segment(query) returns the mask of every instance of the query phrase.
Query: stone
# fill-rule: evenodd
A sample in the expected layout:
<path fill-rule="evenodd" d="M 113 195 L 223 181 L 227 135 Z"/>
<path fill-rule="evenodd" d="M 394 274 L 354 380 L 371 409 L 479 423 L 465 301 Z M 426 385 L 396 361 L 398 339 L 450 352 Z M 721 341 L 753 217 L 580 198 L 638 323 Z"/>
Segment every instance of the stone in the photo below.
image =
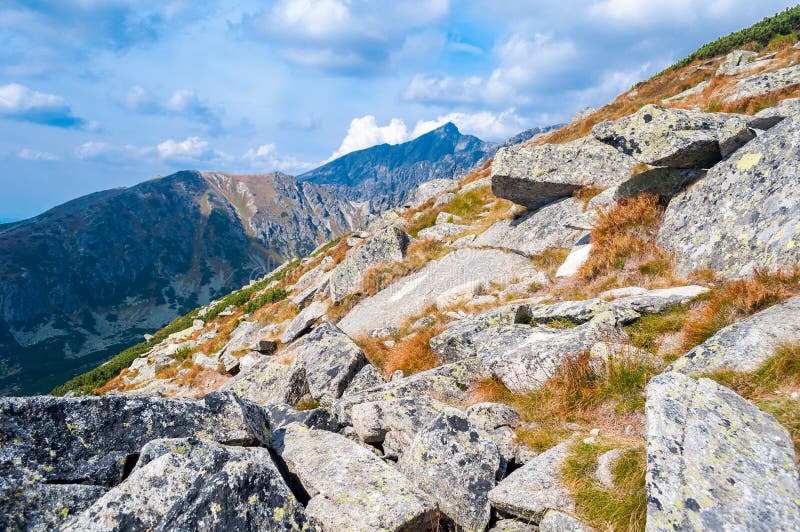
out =
<path fill-rule="evenodd" d="M 351 417 L 352 408 L 356 405 L 367 402 L 428 396 L 449 403 L 466 403 L 470 398 L 469 390 L 473 383 L 488 376 L 483 367 L 476 357 L 471 357 L 449 364 L 444 365 L 384 384 L 378 387 L 340 398 L 334 405 L 334 412 L 340 421 L 345 424 L 352 424 Z"/>
<path fill-rule="evenodd" d="M 628 179 L 636 163 L 634 159 L 591 137 L 586 137 L 564 144 L 546 144 L 537 146 L 517 145 L 498 150 L 492 164 L 492 190 L 495 195 L 532 209 L 537 209 L 558 199 L 572 196 L 575 190 L 583 186 L 592 186 L 603 188 L 614 186 Z"/>
<path fill-rule="evenodd" d="M 547 276 L 536 270 L 529 260 L 516 254 L 492 249 L 459 249 L 438 260 L 430 261 L 420 271 L 396 281 L 375 295 L 363 300 L 350 311 L 337 325 L 350 337 L 356 337 L 378 327 L 399 326 L 406 320 L 413 316 L 422 314 L 435 300 L 438 295 L 455 287 L 474 282 L 486 283 L 493 282 L 505 284 L 519 278 L 531 279 L 540 278 L 545 285 Z"/>
<path fill-rule="evenodd" d="M 333 269 L 330 276 L 330 284 L 331 300 L 336 304 L 349 295 L 354 293 L 359 289 L 362 279 L 369 269 L 379 264 L 402 260 L 408 245 L 411 239 L 409 235 L 397 227 L 390 227 L 380 231 L 369 237 L 358 247 L 350 251 L 344 260 Z"/>
<path fill-rule="evenodd" d="M 416 236 L 421 240 L 441 240 L 450 237 L 459 235 L 472 229 L 471 226 L 445 222 L 420 230 Z"/>
<path fill-rule="evenodd" d="M 222 370 L 222 372 L 228 375 L 236 375 L 240 370 L 240 363 L 238 358 L 233 356 L 229 353 L 225 353 L 220 356 L 220 365 L 218 369 Z"/>
<path fill-rule="evenodd" d="M 730 114 L 704 112 L 661 107 L 649 103 L 635 113 L 615 121 L 598 124 L 593 129 L 593 135 L 598 139 L 648 165 L 675 168 L 710 168 L 725 156 L 755 137 L 744 117 Z"/>
<path fill-rule="evenodd" d="M 365 354 L 352 339 L 327 320 L 326 319 L 308 335 L 293 365 L 302 365 L 309 391 L 314 400 L 327 404 L 340 397 L 359 370 L 367 364 Z"/>
<path fill-rule="evenodd" d="M 575 503 L 570 493 L 562 484 L 561 467 L 569 452 L 571 442 L 567 441 L 558 445 L 539 455 L 509 475 L 490 491 L 488 497 L 493 507 L 503 514 L 532 520 L 550 509 L 574 513 Z"/>
<path fill-rule="evenodd" d="M 574 328 L 559 330 L 539 325 L 535 326 L 518 324 L 507 325 L 484 330 L 472 339 L 480 361 L 488 371 L 514 393 L 523 393 L 538 390 L 572 357 L 590 349 L 594 344 L 601 340 L 610 341 L 621 340 L 626 336 L 620 322 L 611 310 L 599 314 L 588 322 Z"/>
<path fill-rule="evenodd" d="M 759 55 L 755 52 L 746 50 L 734 50 L 727 55 L 723 60 L 715 74 L 716 76 L 729 75 L 733 74 L 737 72 L 737 68 L 754 60 Z"/>
<path fill-rule="evenodd" d="M 800 483 L 792 440 L 786 430 L 773 418 L 730 390 L 708 379 L 695 380 L 676 372 L 667 372 L 652 378 L 647 387 L 646 413 L 647 421 L 647 530 L 733 530 L 797 530 L 800 526 Z"/>
<path fill-rule="evenodd" d="M 685 100 L 687 98 L 695 95 L 700 94 L 705 91 L 705 89 L 709 87 L 711 83 L 711 80 L 698 83 L 698 84 L 675 95 L 662 100 L 663 103 L 668 103 Z"/>
<path fill-rule="evenodd" d="M 264 357 L 247 371 L 240 373 L 225 383 L 220 389 L 232 391 L 240 397 L 259 405 L 278 403 L 297 404 L 310 394 L 302 365 L 285 363 L 272 357 Z M 297 350 L 302 349 L 302 345 L 292 345 Z"/>
<path fill-rule="evenodd" d="M 732 102 L 740 99 L 758 97 L 794 84 L 800 83 L 800 65 L 796 64 L 775 71 L 758 74 L 743 79 L 736 83 L 731 93 L 725 100 L 727 102 Z"/>
<path fill-rule="evenodd" d="M 422 183 L 415 189 L 409 202 L 410 207 L 417 207 L 442 194 L 455 190 L 458 185 L 457 181 L 449 179 L 443 179 L 433 179 Z"/>
<path fill-rule="evenodd" d="M 791 116 L 796 116 L 800 115 L 800 98 L 788 98 L 780 101 L 777 106 L 761 110 L 754 117 L 751 121 L 751 127 L 764 130 L 772 128 L 785 118 Z"/>
<path fill-rule="evenodd" d="M 227 447 L 211 441 L 188 438 L 154 440 L 144 446 L 136 466 L 125 481 L 108 492 L 63 527 L 64 531 L 139 530 L 247 530 L 258 524 L 272 530 L 300 530 L 306 525 L 304 510 L 284 482 L 267 449 L 255 447 Z"/>
<path fill-rule="evenodd" d="M 243 321 L 237 325 L 235 329 L 231 332 L 230 339 L 222 351 L 222 353 L 234 353 L 245 350 L 250 350 L 256 336 L 261 329 L 261 325 L 257 322 L 253 321 Z"/>
<path fill-rule="evenodd" d="M 594 529 L 586 525 L 576 518 L 566 513 L 555 510 L 548 510 L 540 522 L 538 527 L 539 532 L 593 532 Z"/>
<path fill-rule="evenodd" d="M 350 395 L 359 393 L 363 391 L 371 389 L 381 385 L 386 382 L 378 370 L 371 364 L 366 364 L 353 378 L 342 395 Z"/>
<path fill-rule="evenodd" d="M 399 327 L 384 327 L 382 328 L 373 329 L 368 332 L 368 336 L 371 338 L 385 339 L 395 336 L 399 331 Z"/>
<path fill-rule="evenodd" d="M 690 169 L 662 167 L 654 167 L 634 175 L 628 180 L 618 186 L 615 191 L 614 197 L 618 200 L 624 197 L 634 197 L 645 193 L 657 195 L 662 198 L 670 199 L 690 184 L 703 178 L 706 174 L 706 170 L 690 168 Z"/>
<path fill-rule="evenodd" d="M 496 522 L 494 527 L 490 529 L 490 532 L 537 532 L 538 527 L 528 522 L 514 519 L 502 519 Z"/>
<path fill-rule="evenodd" d="M 30 478 L 23 479 L 4 475 L 0 477 L 0 530 L 30 530 L 34 531 L 59 530 L 64 522 L 91 505 L 106 492 L 105 488 L 98 486 L 75 484 L 46 484 L 37 482 Z"/>
<path fill-rule="evenodd" d="M 672 307 L 685 304 L 702 295 L 708 292 L 709 288 L 703 286 L 693 285 L 683 286 L 660 289 L 656 289 L 633 295 L 618 298 L 613 301 L 612 306 L 623 306 L 631 308 L 637 312 L 643 314 L 661 314 L 667 311 Z"/>
<path fill-rule="evenodd" d="M 299 313 L 288 325 L 280 340 L 283 344 L 288 344 L 306 332 L 307 332 L 311 325 L 324 315 L 328 308 L 328 304 L 324 302 L 313 302 Z"/>
<path fill-rule="evenodd" d="M 506 466 L 496 445 L 492 441 L 470 426 L 466 416 L 457 411 L 450 410 L 442 413 L 416 435 L 409 448 L 398 461 L 399 469 L 414 483 L 437 500 L 439 509 L 459 526 L 466 530 L 486 530 L 492 512 L 487 495 L 505 472 Z"/>
<path fill-rule="evenodd" d="M 291 302 L 299 309 L 303 309 L 319 294 L 323 294 L 329 286 L 332 273 L 331 271 L 320 272 L 317 277 L 309 285 L 298 292 L 292 294 L 290 298 Z"/>
<path fill-rule="evenodd" d="M 257 334 L 254 342 L 250 349 L 265 355 L 273 355 L 277 350 L 277 341 L 270 339 L 271 331 L 269 327 L 264 327 Z"/>
<path fill-rule="evenodd" d="M 573 247 L 562 265 L 558 269 L 555 274 L 555 278 L 561 278 L 572 277 L 577 274 L 580 269 L 589 258 L 593 245 L 591 244 L 584 244 Z"/>
<path fill-rule="evenodd" d="M 473 281 L 469 281 L 451 288 L 438 295 L 435 299 L 434 304 L 438 310 L 443 311 L 454 306 L 459 306 L 467 302 L 484 293 L 487 287 L 485 282 L 478 280 Z"/>
<path fill-rule="evenodd" d="M 800 297 L 795 297 L 783 303 L 775 305 L 720 330 L 712 337 L 673 362 L 668 370 L 688 374 L 703 374 L 721 371 L 752 372 L 758 369 L 781 345 L 800 341 Z"/>
<path fill-rule="evenodd" d="M 437 225 L 445 223 L 459 223 L 463 220 L 461 217 L 442 211 L 437 216 L 434 223 Z"/>
<path fill-rule="evenodd" d="M 485 431 L 491 431 L 505 426 L 510 427 L 515 427 L 519 425 L 521 421 L 520 414 L 508 406 L 501 403 L 483 402 L 471 405 L 466 411 L 470 424 Z"/>
<path fill-rule="evenodd" d="M 432 207 L 434 209 L 448 204 L 455 198 L 455 194 L 449 192 L 443 194 L 437 198 Z"/>
<path fill-rule="evenodd" d="M 597 467 L 594 474 L 594 477 L 600 484 L 609 489 L 614 487 L 614 468 L 618 459 L 624 454 L 624 450 L 620 449 L 612 449 L 598 456 Z"/>
<path fill-rule="evenodd" d="M 525 323 L 530 322 L 530 308 L 526 305 L 508 305 L 473 316 L 451 322 L 443 332 L 431 338 L 429 342 L 430 348 L 439 358 L 443 362 L 453 362 L 464 358 L 477 356 L 477 352 L 472 343 L 472 337 L 481 331 L 502 324 Z"/>
<path fill-rule="evenodd" d="M 713 167 L 704 178 L 673 198 L 666 210 L 658 235 L 658 244 L 676 255 L 677 274 L 686 275 L 697 269 L 708 268 L 725 277 L 738 277 L 748 275 L 757 267 L 793 267 L 800 259 L 800 189 L 797 185 L 800 175 L 800 167 L 785 162 L 800 160 L 800 118 L 789 117 L 764 133 L 724 161 Z"/>
<path fill-rule="evenodd" d="M 229 444 L 253 443 L 254 438 L 245 421 L 240 405 L 232 394 L 215 392 L 207 395 L 201 400 L 136 398 L 116 396 L 87 396 L 68 399 L 48 396 L 0 398 L 0 431 L 4 443 L 0 450 L 0 476 L 18 475 L 21 470 L 35 474 L 44 482 L 55 484 L 89 484 L 109 487 L 124 479 L 126 465 L 131 462 L 144 444 L 151 439 L 169 437 L 201 437 Z"/>
<path fill-rule="evenodd" d="M 576 324 L 584 324 L 599 316 L 610 312 L 619 323 L 628 324 L 639 318 L 639 314 L 629 306 L 617 303 L 610 303 L 598 298 L 574 301 L 566 301 L 550 304 L 537 304 L 528 306 L 527 313 L 529 323 L 545 324 L 560 320 L 566 320 Z"/>
<path fill-rule="evenodd" d="M 535 256 L 548 249 L 572 247 L 579 238 L 583 232 L 579 230 L 572 229 L 559 224 L 563 219 L 577 216 L 582 213 L 583 203 L 573 198 L 563 198 L 534 211 L 525 213 L 511 220 L 501 220 L 497 222 L 477 237 L 471 245 L 478 247 L 484 246 L 505 248 L 529 257 Z"/>
<path fill-rule="evenodd" d="M 296 477 L 310 497 L 305 513 L 312 523 L 325 531 L 351 530 L 358 531 L 389 530 L 417 530 L 432 526 L 436 516 L 436 509 L 430 498 L 393 467 L 383 462 L 379 457 L 343 436 L 330 432 L 311 429 L 295 423 L 285 428 L 281 444 L 277 449 L 287 468 Z"/>

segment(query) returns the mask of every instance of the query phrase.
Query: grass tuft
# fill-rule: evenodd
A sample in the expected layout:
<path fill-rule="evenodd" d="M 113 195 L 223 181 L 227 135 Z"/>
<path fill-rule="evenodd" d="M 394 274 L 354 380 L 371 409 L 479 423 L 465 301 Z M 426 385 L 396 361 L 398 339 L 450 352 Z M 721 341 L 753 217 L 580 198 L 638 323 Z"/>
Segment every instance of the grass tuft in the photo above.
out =
<path fill-rule="evenodd" d="M 400 370 L 407 376 L 439 366 L 441 362 L 438 357 L 430 348 L 429 343 L 430 339 L 442 330 L 438 327 L 433 327 L 396 341 L 390 348 L 385 345 L 385 339 L 372 338 L 365 336 L 356 339 L 356 343 L 363 349 L 368 360 L 386 376 L 390 377 L 395 371 Z"/>

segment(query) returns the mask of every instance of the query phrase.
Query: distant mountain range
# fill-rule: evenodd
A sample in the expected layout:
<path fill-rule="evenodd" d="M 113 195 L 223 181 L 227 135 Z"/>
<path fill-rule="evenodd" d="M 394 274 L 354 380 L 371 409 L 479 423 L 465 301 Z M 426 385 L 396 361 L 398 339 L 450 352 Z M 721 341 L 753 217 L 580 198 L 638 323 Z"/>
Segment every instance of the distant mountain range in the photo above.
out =
<path fill-rule="evenodd" d="M 0 225 L 0 393 L 28 394 L 46 391 L 137 341 L 143 334 L 159 328 L 181 314 L 260 277 L 288 258 L 305 255 L 320 244 L 361 226 L 369 213 L 400 205 L 419 183 L 435 178 L 456 178 L 494 154 L 498 146 L 461 133 L 452 123 L 401 145 L 382 145 L 351 153 L 297 178 L 283 174 L 235 175 L 213 172 L 185 171 L 130 187 L 99 192 L 75 199 L 31 219 Z M 524 133 L 528 138 L 540 130 Z"/>

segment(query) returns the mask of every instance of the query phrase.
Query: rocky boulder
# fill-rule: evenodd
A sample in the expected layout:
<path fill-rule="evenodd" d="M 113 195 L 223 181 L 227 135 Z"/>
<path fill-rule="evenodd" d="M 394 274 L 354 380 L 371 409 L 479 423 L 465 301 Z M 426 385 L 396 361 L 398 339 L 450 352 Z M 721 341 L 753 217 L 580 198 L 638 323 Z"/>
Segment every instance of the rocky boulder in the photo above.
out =
<path fill-rule="evenodd" d="M 461 249 L 452 252 L 441 259 L 429 262 L 418 272 L 397 281 L 375 295 L 362 301 L 337 324 L 350 337 L 362 335 L 375 328 L 400 325 L 408 318 L 422 313 L 426 308 L 435 303 L 436 297 L 443 293 L 461 286 L 471 286 L 478 282 L 487 285 L 491 282 L 506 284 L 516 279 L 539 279 L 546 283 L 546 277 L 535 269 L 529 260 L 516 254 L 492 249 Z"/>
<path fill-rule="evenodd" d="M 492 191 L 496 196 L 533 209 L 539 208 L 558 199 L 571 196 L 575 190 L 585 185 L 606 188 L 617 185 L 628 178 L 636 163 L 632 158 L 590 137 L 563 144 L 547 144 L 538 146 L 516 145 L 501 149 L 496 153 L 492 166 Z"/>
<path fill-rule="evenodd" d="M 800 160 L 800 118 L 789 117 L 710 170 L 706 177 L 672 199 L 666 210 L 657 240 L 666 249 L 676 254 L 678 274 L 684 275 L 701 268 L 709 268 L 725 276 L 736 277 L 749 274 L 757 266 L 792 267 L 800 260 L 800 189 L 797 185 L 800 180 L 800 166 L 785 162 Z"/>
<path fill-rule="evenodd" d="M 615 299 L 612 304 L 613 307 L 622 308 L 630 308 L 641 314 L 661 314 L 667 311 L 674 306 L 685 304 L 702 295 L 710 290 L 706 287 L 695 285 L 682 286 L 650 290 L 637 294 L 629 295 Z"/>
<path fill-rule="evenodd" d="M 800 297 L 795 297 L 781 304 L 775 305 L 743 320 L 723 328 L 716 334 L 675 361 L 668 369 L 686 374 L 701 374 L 723 371 L 751 372 L 756 370 L 761 364 L 774 355 L 777 348 L 783 344 L 800 342 Z"/>
<path fill-rule="evenodd" d="M 2 475 L 0 479 L 0 530 L 31 530 L 36 531 L 59 530 L 64 522 L 90 506 L 106 492 L 105 488 L 99 486 L 76 484 L 46 484 L 38 482 L 29 476 L 25 478 Z"/>
<path fill-rule="evenodd" d="M 746 118 L 736 115 L 666 108 L 655 105 L 646 105 L 634 114 L 615 121 L 598 124 L 593 129 L 593 135 L 599 140 L 648 165 L 676 168 L 709 168 L 756 136 L 750 129 Z"/>
<path fill-rule="evenodd" d="M 330 287 L 331 299 L 334 303 L 338 303 L 358 289 L 363 277 L 370 268 L 382 263 L 402 260 L 410 240 L 409 235 L 397 227 L 389 227 L 366 239 L 361 245 L 350 251 L 345 259 L 333 269 L 330 278 Z"/>
<path fill-rule="evenodd" d="M 290 347 L 281 357 L 264 357 L 253 366 L 246 371 L 241 372 L 223 385 L 220 389 L 231 391 L 241 398 L 259 405 L 279 403 L 285 403 L 295 405 L 310 395 L 303 365 L 291 363 L 304 346 L 304 340 L 302 339 Z"/>
<path fill-rule="evenodd" d="M 654 167 L 633 175 L 630 179 L 619 185 L 614 192 L 614 198 L 633 197 L 644 193 L 651 194 L 668 199 L 677 194 L 687 186 L 692 183 L 703 178 L 706 174 L 706 170 L 691 168 L 686 169 L 682 168 Z"/>
<path fill-rule="evenodd" d="M 498 448 L 492 441 L 470 426 L 466 416 L 456 411 L 450 410 L 439 415 L 414 438 L 408 451 L 402 455 L 398 464 L 401 471 L 413 482 L 437 500 L 440 510 L 464 530 L 484 530 L 489 522 L 491 511 L 488 494 L 505 472 L 506 465 L 500 455 Z"/>
<path fill-rule="evenodd" d="M 309 330 L 309 329 L 318 319 L 324 315 L 328 308 L 328 304 L 321 301 L 315 301 L 305 308 L 288 324 L 286 329 L 280 339 L 282 343 L 286 344 L 291 342 Z"/>
<path fill-rule="evenodd" d="M 800 83 L 800 65 L 793 65 L 778 70 L 754 75 L 739 81 L 734 87 L 733 91 L 725 100 L 730 102 L 746 98 L 758 97 L 794 84 Z"/>
<path fill-rule="evenodd" d="M 437 512 L 429 497 L 393 467 L 385 463 L 373 453 L 341 435 L 312 429 L 293 423 L 285 429 L 282 440 L 276 450 L 283 460 L 289 472 L 294 475 L 310 497 L 305 513 L 313 524 L 326 531 L 352 530 L 357 531 L 388 530 L 422 530 L 432 526 Z"/>
<path fill-rule="evenodd" d="M 736 73 L 738 67 L 745 65 L 759 55 L 755 52 L 746 50 L 734 50 L 726 56 L 716 72 L 716 76 L 724 75 L 728 75 Z"/>
<path fill-rule="evenodd" d="M 752 127 L 765 130 L 773 127 L 785 118 L 792 116 L 796 116 L 800 115 L 800 98 L 788 98 L 783 100 L 776 106 L 759 111 L 751 122 Z"/>
<path fill-rule="evenodd" d="M 732 391 L 708 379 L 695 380 L 673 372 L 658 375 L 648 383 L 646 408 L 647 424 L 647 530 L 722 530 L 731 529 L 754 530 L 795 530 L 800 528 L 800 483 L 792 440 L 786 430 L 772 418 Z"/>
<path fill-rule="evenodd" d="M 138 462 L 128 478 L 66 524 L 63 530 L 76 531 L 133 530 L 249 530 L 257 523 L 271 530 L 300 530 L 306 525 L 305 512 L 283 480 L 267 449 L 255 447 L 247 448 L 222 446 L 210 440 L 178 439 L 154 440 L 143 448 Z"/>

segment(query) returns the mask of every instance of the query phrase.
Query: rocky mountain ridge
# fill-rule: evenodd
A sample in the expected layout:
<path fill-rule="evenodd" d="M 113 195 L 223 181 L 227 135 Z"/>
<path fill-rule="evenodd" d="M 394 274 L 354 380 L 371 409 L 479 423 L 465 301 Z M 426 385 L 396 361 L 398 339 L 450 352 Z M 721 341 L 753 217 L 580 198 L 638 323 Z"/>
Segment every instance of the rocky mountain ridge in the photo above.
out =
<path fill-rule="evenodd" d="M 182 328 L 112 362 L 125 369 L 111 376 L 99 368 L 58 388 L 66 397 L 0 398 L 0 501 L 5 528 L 88 530 L 150 529 L 367 530 L 792 530 L 800 528 L 800 430 L 800 277 L 796 257 L 800 148 L 800 45 L 792 42 L 754 56 L 755 69 L 729 70 L 742 51 L 691 63 L 620 96 L 617 100 L 544 137 L 508 147 L 459 182 L 422 185 L 414 203 L 372 219 L 368 230 L 353 232 L 186 316 Z M 687 98 L 664 102 L 705 82 Z M 733 97 L 724 113 L 715 102 Z"/>

